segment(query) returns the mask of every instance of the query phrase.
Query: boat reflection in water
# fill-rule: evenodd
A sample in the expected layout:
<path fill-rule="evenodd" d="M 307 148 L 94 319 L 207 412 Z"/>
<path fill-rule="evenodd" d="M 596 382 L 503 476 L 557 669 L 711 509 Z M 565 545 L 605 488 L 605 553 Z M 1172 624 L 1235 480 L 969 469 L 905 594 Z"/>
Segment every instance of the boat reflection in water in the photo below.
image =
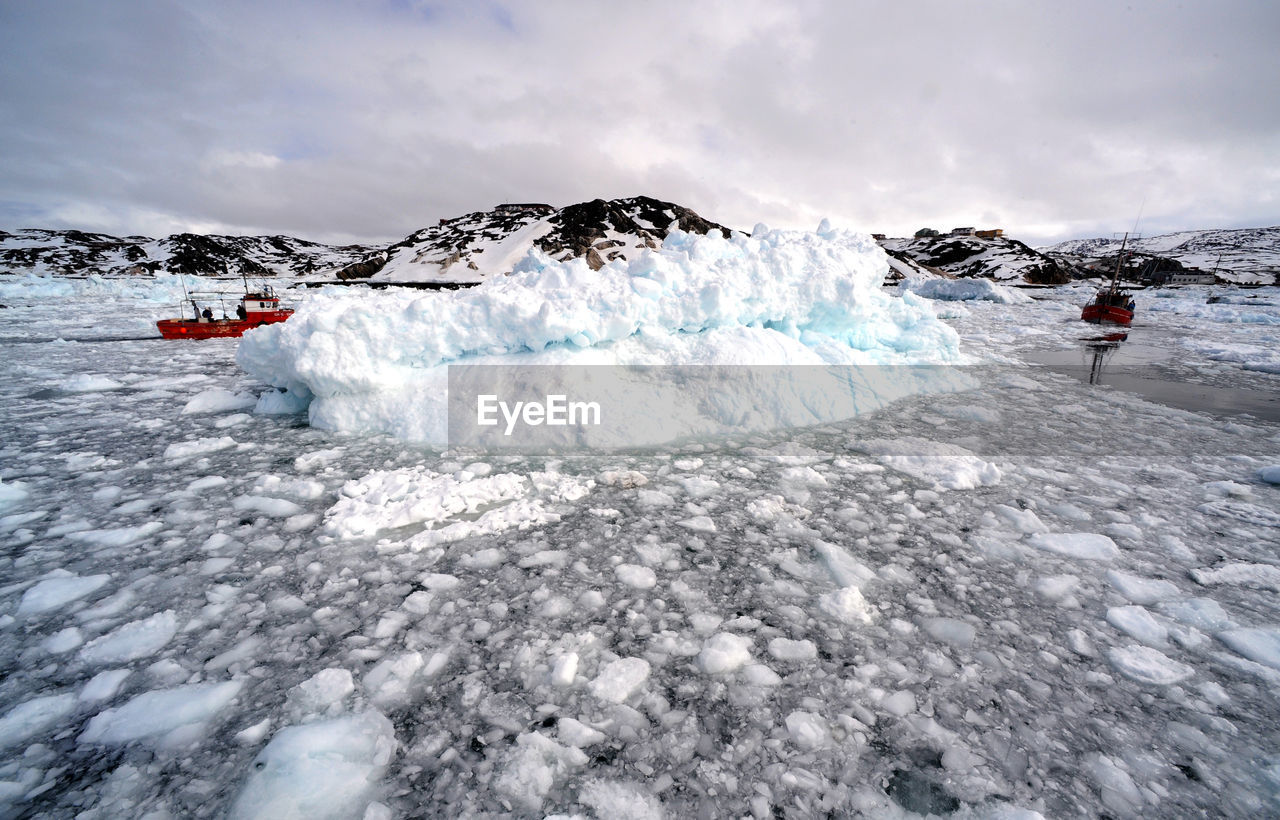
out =
<path fill-rule="evenodd" d="M 1110 357 L 1128 337 L 1128 333 L 1120 332 L 1097 337 L 1085 338 L 1086 347 L 1092 354 L 1092 359 L 1088 380 L 1089 384 L 1100 384 L 1106 359 Z"/>

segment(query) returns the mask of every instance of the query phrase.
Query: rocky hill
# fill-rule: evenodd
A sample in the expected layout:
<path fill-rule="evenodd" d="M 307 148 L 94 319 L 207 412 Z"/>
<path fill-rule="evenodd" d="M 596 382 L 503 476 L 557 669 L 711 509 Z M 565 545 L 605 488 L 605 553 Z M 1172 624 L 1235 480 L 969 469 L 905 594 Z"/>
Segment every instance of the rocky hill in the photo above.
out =
<path fill-rule="evenodd" d="M 1034 284 L 1065 284 L 1074 277 L 1071 267 L 1031 248 L 1020 241 L 1001 236 L 987 238 L 970 235 L 944 235 L 899 239 L 882 239 L 879 243 L 891 256 L 941 271 L 959 278 L 987 278 L 1004 282 L 1024 282 Z"/>
<path fill-rule="evenodd" d="M 509 204 L 447 220 L 418 232 L 339 271 L 339 278 L 370 278 L 387 281 L 478 281 L 489 275 L 508 273 L 535 246 L 557 261 L 580 257 L 594 270 L 615 259 L 631 259 L 642 250 L 659 246 L 674 223 L 683 231 L 701 233 L 719 231 L 727 237 L 730 231 L 682 206 L 646 197 L 607 200 L 598 199 L 557 209 L 545 204 Z"/>
<path fill-rule="evenodd" d="M 1215 272 L 1219 280 L 1228 282 L 1274 284 L 1280 274 L 1280 226 L 1262 228 L 1200 230 L 1161 235 L 1130 240 L 1127 246 L 1144 265 L 1150 261 L 1171 260 L 1183 268 L 1197 268 L 1207 272 Z M 1065 263 L 1098 270 L 1113 270 L 1123 239 L 1117 237 L 1071 240 L 1041 249 L 1045 253 Z"/>
<path fill-rule="evenodd" d="M 70 230 L 63 231 L 28 229 L 8 233 L 0 231 L 0 273 L 137 275 L 159 272 L 198 275 L 244 274 L 257 277 L 283 275 L 332 274 L 350 263 L 366 256 L 371 250 L 365 246 L 330 246 L 286 236 L 249 237 L 213 235 L 177 234 L 158 240 L 140 236 L 120 237 Z"/>

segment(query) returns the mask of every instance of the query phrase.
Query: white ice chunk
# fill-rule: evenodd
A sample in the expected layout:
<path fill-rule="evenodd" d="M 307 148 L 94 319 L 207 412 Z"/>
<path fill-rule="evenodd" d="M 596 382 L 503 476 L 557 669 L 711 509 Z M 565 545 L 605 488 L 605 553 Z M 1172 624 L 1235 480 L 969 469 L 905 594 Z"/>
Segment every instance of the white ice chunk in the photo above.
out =
<path fill-rule="evenodd" d="M 517 736 L 515 746 L 508 755 L 502 770 L 494 781 L 494 789 L 513 804 L 526 812 L 537 812 L 550 790 L 572 770 L 586 765 L 588 758 L 580 749 L 560 744 L 538 733 L 524 733 Z"/>
<path fill-rule="evenodd" d="M 917 437 L 905 437 L 898 439 L 869 439 L 852 442 L 851 447 L 877 457 L 881 463 L 888 467 L 932 484 L 935 490 L 963 490 L 1000 484 L 1002 473 L 997 466 L 976 456 L 973 452 L 954 444 L 932 441 Z"/>
<path fill-rule="evenodd" d="M 1195 673 L 1192 667 L 1172 659 L 1159 650 L 1146 646 L 1131 644 L 1124 647 L 1114 647 L 1108 653 L 1108 657 L 1114 667 L 1123 675 L 1139 682 L 1160 685 L 1166 685 L 1180 682 Z"/>
<path fill-rule="evenodd" d="M 170 460 L 178 460 L 200 456 L 235 448 L 238 444 L 230 435 L 214 438 L 203 438 L 170 444 L 164 451 L 164 458 Z"/>
<path fill-rule="evenodd" d="M 25 701 L 13 707 L 0 718 L 0 751 L 22 743 L 57 723 L 76 708 L 78 697 L 69 693 L 39 696 Z"/>
<path fill-rule="evenodd" d="M 220 413 L 237 410 L 243 410 L 255 407 L 258 401 L 257 397 L 250 394 L 236 393 L 223 389 L 210 389 L 201 392 L 188 401 L 182 410 L 182 414 Z"/>
<path fill-rule="evenodd" d="M 553 685 L 563 688 L 571 686 L 576 678 L 579 662 L 579 655 L 574 652 L 568 652 L 556 658 L 551 671 L 551 681 Z"/>
<path fill-rule="evenodd" d="M 1259 479 L 1264 482 L 1271 484 L 1280 484 L 1280 465 L 1272 465 L 1259 469 L 1257 474 Z"/>
<path fill-rule="evenodd" d="M 415 677 L 426 663 L 421 652 L 411 651 L 388 658 L 377 664 L 365 674 L 362 682 L 366 693 L 372 703 L 380 707 L 388 707 L 402 705 L 410 700 Z"/>
<path fill-rule="evenodd" d="M 119 745 L 138 740 L 146 740 L 161 748 L 191 744 L 203 735 L 210 721 L 236 697 L 243 685 L 242 681 L 228 681 L 220 683 L 191 684 L 164 690 L 153 690 L 136 696 L 119 708 L 105 710 L 91 719 L 78 739 L 80 743 L 100 745 Z"/>
<path fill-rule="evenodd" d="M 158 532 L 164 528 L 164 524 L 159 521 L 152 521 L 140 525 L 123 527 L 101 529 L 70 533 L 67 537 L 71 539 L 96 546 L 107 547 L 120 547 L 127 546 L 142 540 Z"/>
<path fill-rule="evenodd" d="M 1119 556 L 1120 552 L 1114 541 L 1105 535 L 1094 533 L 1043 533 L 1029 536 L 1026 542 L 1034 547 L 1068 557 L 1082 560 L 1109 561 Z"/>
<path fill-rule="evenodd" d="M 323 669 L 290 691 L 290 701 L 297 711 L 305 716 L 331 714 L 340 710 L 346 697 L 354 691 L 355 685 L 351 671 L 339 668 Z"/>
<path fill-rule="evenodd" d="M 87 682 L 79 694 L 79 699 L 84 702 L 93 702 L 111 699 L 116 695 L 124 681 L 132 672 L 128 669 L 104 670 L 97 674 Z"/>
<path fill-rule="evenodd" d="M 1158 604 L 1157 608 L 1160 613 L 1181 623 L 1204 631 L 1213 632 L 1229 629 L 1237 626 L 1218 601 L 1208 598 L 1197 597 L 1179 601 L 1169 601 Z"/>
<path fill-rule="evenodd" d="M 900 690 L 884 698 L 880 705 L 886 711 L 895 716 L 902 717 L 915 711 L 917 707 L 917 703 L 914 693 L 909 690 Z"/>
<path fill-rule="evenodd" d="M 342 820 L 361 816 L 369 803 L 376 795 L 382 778 L 397 748 L 395 729 L 387 718 L 374 710 L 280 730 L 254 760 L 248 779 L 233 803 L 228 816 L 233 820 L 247 820 L 261 818 L 305 818 L 317 820 Z"/>
<path fill-rule="evenodd" d="M 1148 578 L 1134 575 L 1116 570 L 1111 570 L 1106 573 L 1107 580 L 1126 598 L 1136 604 L 1149 605 L 1176 597 L 1180 594 L 1178 587 L 1169 581 Z"/>
<path fill-rule="evenodd" d="M 785 720 L 785 725 L 793 743 L 804 752 L 823 748 L 829 745 L 831 741 L 831 734 L 827 720 L 815 713 L 797 710 L 790 713 Z"/>
<path fill-rule="evenodd" d="M 817 646 L 810 640 L 795 640 L 778 637 L 770 640 L 768 646 L 769 654 L 779 660 L 792 662 L 811 661 L 817 657 Z"/>
<path fill-rule="evenodd" d="M 638 589 L 652 589 L 656 584 L 656 574 L 651 568 L 626 563 L 615 566 L 614 571 L 619 581 L 628 586 Z"/>
<path fill-rule="evenodd" d="M 818 604 L 820 610 L 838 621 L 848 624 L 862 623 L 867 624 L 871 623 L 873 616 L 871 607 L 857 587 L 849 586 L 820 596 Z"/>
<path fill-rule="evenodd" d="M 22 482 L 5 482 L 0 479 L 0 510 L 11 506 L 25 499 L 29 496 L 29 490 L 28 485 Z"/>
<path fill-rule="evenodd" d="M 80 657 L 86 664 L 97 665 L 121 663 L 152 655 L 168 644 L 177 632 L 178 626 L 176 613 L 172 610 L 166 610 L 144 619 L 122 625 L 111 632 L 90 642 L 80 650 Z"/>
<path fill-rule="evenodd" d="M 1106 619 L 1108 623 L 1144 644 L 1158 647 L 1167 645 L 1168 629 L 1158 621 L 1142 606 L 1131 605 L 1127 606 L 1110 607 L 1107 612 Z"/>
<path fill-rule="evenodd" d="M 973 642 L 976 635 L 976 628 L 967 622 L 950 618 L 939 617 L 925 620 L 922 625 L 925 631 L 936 640 L 962 648 L 970 646 Z"/>
<path fill-rule="evenodd" d="M 88 595 L 105 585 L 112 577 L 108 574 L 100 574 L 80 577 L 63 570 L 54 570 L 24 592 L 17 610 L 18 615 L 32 615 L 39 614 L 60 608 L 71 602 Z"/>
<path fill-rule="evenodd" d="M 1086 758 L 1084 767 L 1092 776 L 1099 790 L 1102 802 L 1108 808 L 1122 816 L 1138 816 L 1144 804 L 1142 793 L 1129 774 L 1113 759 L 1100 753 L 1090 755 Z"/>
<path fill-rule="evenodd" d="M 1202 568 L 1191 569 L 1190 575 L 1198 583 L 1205 586 L 1221 584 L 1255 587 L 1280 592 L 1280 566 L 1273 565 L 1242 562 L 1234 562 L 1220 565 L 1214 569 Z"/>
<path fill-rule="evenodd" d="M 731 673 L 751 661 L 750 651 L 752 644 L 751 638 L 721 631 L 707 639 L 697 657 L 697 665 L 706 673 L 716 675 Z"/>
<path fill-rule="evenodd" d="M 661 802 L 643 786 L 637 783 L 618 781 L 592 780 L 586 782 L 579 791 L 578 800 L 593 810 L 595 817 L 616 820 L 663 820 L 667 816 Z"/>
<path fill-rule="evenodd" d="M 582 748 L 604 742 L 608 736 L 574 719 L 565 717 L 558 720 L 557 729 L 559 740 L 566 745 L 578 748 Z"/>
<path fill-rule="evenodd" d="M 41 647 L 46 651 L 52 654 L 62 654 L 78 647 L 83 643 L 83 633 L 76 627 L 67 627 L 56 632 L 41 642 Z"/>
<path fill-rule="evenodd" d="M 1221 631 L 1217 637 L 1235 652 L 1251 660 L 1276 669 L 1280 669 L 1280 628 L 1239 628 Z"/>
<path fill-rule="evenodd" d="M 623 703 L 648 679 L 650 672 L 650 664 L 641 658 L 621 658 L 605 665 L 590 683 L 590 689 L 597 698 L 612 703 Z"/>

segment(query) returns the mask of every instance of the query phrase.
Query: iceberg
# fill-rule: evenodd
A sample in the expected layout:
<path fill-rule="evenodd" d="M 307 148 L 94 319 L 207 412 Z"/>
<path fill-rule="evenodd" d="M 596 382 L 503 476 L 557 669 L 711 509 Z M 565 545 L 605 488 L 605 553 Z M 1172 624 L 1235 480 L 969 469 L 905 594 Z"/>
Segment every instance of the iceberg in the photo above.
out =
<path fill-rule="evenodd" d="M 473 289 L 449 292 L 323 290 L 307 301 L 289 321 L 248 332 L 240 343 L 236 361 L 244 370 L 306 403 L 312 426 L 348 432 L 381 433 L 436 445 L 449 443 L 449 370 L 451 366 L 700 366 L 796 366 L 867 367 L 964 364 L 956 333 L 936 316 L 931 303 L 908 292 L 897 299 L 879 289 L 887 266 L 885 253 L 865 234 L 833 229 L 825 220 L 816 232 L 772 230 L 760 225 L 749 235 L 701 235 L 672 230 L 661 247 L 592 271 L 581 258 L 560 263 L 533 249 L 508 277 L 492 277 Z M 645 445 L 693 431 L 700 435 L 748 429 L 761 430 L 838 420 L 913 393 L 965 389 L 973 385 L 945 366 L 926 376 L 836 379 L 854 395 L 845 401 L 815 401 L 811 379 L 797 397 L 769 396 L 746 420 L 735 402 L 701 401 L 689 411 L 698 423 L 662 427 Z M 680 392 L 679 385 L 657 384 L 652 396 Z"/>

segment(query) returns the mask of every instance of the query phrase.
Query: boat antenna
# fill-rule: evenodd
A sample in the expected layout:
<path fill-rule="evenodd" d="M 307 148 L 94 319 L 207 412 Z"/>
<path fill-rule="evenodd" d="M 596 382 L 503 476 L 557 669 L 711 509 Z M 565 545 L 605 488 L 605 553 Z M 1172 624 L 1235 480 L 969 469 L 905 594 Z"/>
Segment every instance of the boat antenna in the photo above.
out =
<path fill-rule="evenodd" d="M 1135 219 L 1134 226 L 1130 233 L 1137 238 L 1138 236 L 1137 230 L 1145 205 L 1146 197 L 1145 195 L 1139 208 L 1137 217 Z"/>

